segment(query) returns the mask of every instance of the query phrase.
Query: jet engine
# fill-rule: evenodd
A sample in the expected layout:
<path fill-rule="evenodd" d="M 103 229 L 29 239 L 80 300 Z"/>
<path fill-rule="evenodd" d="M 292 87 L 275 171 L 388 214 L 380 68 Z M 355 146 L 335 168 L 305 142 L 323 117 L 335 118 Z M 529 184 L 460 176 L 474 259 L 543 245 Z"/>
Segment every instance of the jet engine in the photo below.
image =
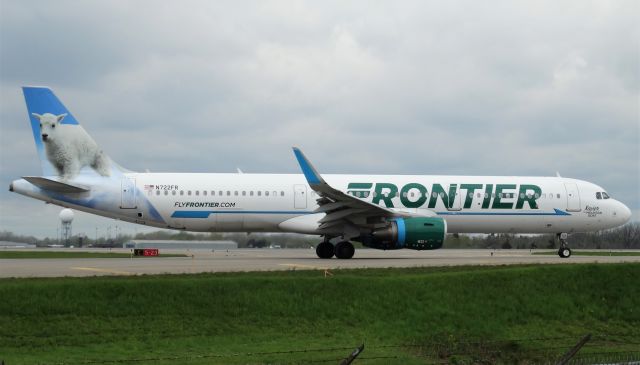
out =
<path fill-rule="evenodd" d="M 360 237 L 361 242 L 368 247 L 380 249 L 398 249 L 405 248 L 417 250 L 431 250 L 441 248 L 443 244 L 447 229 L 446 220 L 436 217 L 410 217 L 408 218 L 397 218 L 389 222 L 387 226 L 373 231 L 370 235 Z"/>

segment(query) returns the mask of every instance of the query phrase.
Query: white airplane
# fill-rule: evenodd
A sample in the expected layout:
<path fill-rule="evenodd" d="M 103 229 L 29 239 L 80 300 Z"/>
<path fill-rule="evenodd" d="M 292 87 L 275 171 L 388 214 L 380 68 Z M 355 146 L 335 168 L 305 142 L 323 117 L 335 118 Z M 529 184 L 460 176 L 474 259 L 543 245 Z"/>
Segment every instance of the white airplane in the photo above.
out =
<path fill-rule="evenodd" d="M 124 221 L 162 228 L 203 232 L 292 232 L 322 236 L 324 240 L 315 247 L 318 257 L 348 259 L 354 256 L 354 247 L 350 241 L 357 241 L 368 247 L 387 250 L 400 249 L 430 250 L 442 247 L 446 233 L 553 233 L 557 235 L 560 257 L 569 257 L 571 252 L 566 240 L 568 233 L 603 230 L 625 224 L 632 214 L 624 204 L 610 197 L 602 187 L 586 181 L 559 177 L 382 175 L 320 175 L 299 148 L 292 148 L 303 174 L 195 173 L 140 173 L 128 171 L 114 163 L 97 145 L 48 87 L 24 87 L 23 89 L 38 154 L 42 164 L 43 176 L 26 176 L 11 183 L 10 191 L 57 205 Z"/>

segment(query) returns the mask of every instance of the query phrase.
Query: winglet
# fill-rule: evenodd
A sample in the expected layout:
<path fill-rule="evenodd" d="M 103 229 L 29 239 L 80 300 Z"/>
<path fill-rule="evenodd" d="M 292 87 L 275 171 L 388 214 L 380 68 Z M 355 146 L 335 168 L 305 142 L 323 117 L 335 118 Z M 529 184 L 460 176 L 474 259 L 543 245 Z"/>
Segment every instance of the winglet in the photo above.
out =
<path fill-rule="evenodd" d="M 293 146 L 293 150 L 296 157 L 304 175 L 306 179 L 310 186 L 325 184 L 324 180 L 322 178 L 306 157 L 299 148 Z"/>

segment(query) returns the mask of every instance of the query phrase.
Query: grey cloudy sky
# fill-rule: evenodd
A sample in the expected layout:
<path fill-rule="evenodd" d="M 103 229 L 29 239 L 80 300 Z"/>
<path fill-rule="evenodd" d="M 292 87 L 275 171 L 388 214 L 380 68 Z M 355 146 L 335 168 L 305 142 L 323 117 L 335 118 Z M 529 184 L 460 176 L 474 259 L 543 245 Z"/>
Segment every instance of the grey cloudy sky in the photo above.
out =
<path fill-rule="evenodd" d="M 290 146 L 301 146 L 322 173 L 518 175 L 561 175 L 596 182 L 632 208 L 635 220 L 640 219 L 640 16 L 639 1 L 511 1 L 507 2 L 391 1 L 180 1 L 0 1 L 0 187 L 7 187 L 11 180 L 40 172 L 20 85 L 49 85 L 114 161 L 134 171 L 231 172 L 238 166 L 246 172 L 298 172 Z M 40 236 L 55 235 L 59 209 L 15 194 L 0 188 L 0 229 Z M 114 225 L 133 234 L 135 226 L 77 213 L 74 230 L 93 236 L 97 226 L 101 235 Z"/>

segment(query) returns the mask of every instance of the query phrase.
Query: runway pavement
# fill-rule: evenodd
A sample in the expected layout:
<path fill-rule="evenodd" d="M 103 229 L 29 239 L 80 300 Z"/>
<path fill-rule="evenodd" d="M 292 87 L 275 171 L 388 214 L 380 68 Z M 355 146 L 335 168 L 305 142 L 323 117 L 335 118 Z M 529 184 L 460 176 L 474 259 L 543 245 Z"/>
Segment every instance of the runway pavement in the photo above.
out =
<path fill-rule="evenodd" d="M 410 250 L 384 251 L 365 249 L 358 249 L 353 259 L 347 260 L 332 259 L 326 260 L 317 258 L 314 249 L 240 249 L 227 251 L 208 251 L 164 250 L 163 253 L 185 253 L 193 257 L 172 257 L 96 258 L 42 259 L 0 259 L 0 277 L 51 277 L 74 276 L 131 275 L 173 273 L 232 272 L 247 271 L 300 270 L 331 270 L 341 268 L 378 268 L 468 265 L 548 264 L 640 262 L 640 256 L 609 256 L 607 251 L 601 256 L 573 256 L 568 259 L 562 259 L 557 256 L 532 255 L 529 250 L 472 250 L 444 249 L 432 251 L 414 251 Z M 110 252 L 130 252 L 125 249 L 117 249 Z M 106 248 L 92 250 L 106 252 Z"/>

